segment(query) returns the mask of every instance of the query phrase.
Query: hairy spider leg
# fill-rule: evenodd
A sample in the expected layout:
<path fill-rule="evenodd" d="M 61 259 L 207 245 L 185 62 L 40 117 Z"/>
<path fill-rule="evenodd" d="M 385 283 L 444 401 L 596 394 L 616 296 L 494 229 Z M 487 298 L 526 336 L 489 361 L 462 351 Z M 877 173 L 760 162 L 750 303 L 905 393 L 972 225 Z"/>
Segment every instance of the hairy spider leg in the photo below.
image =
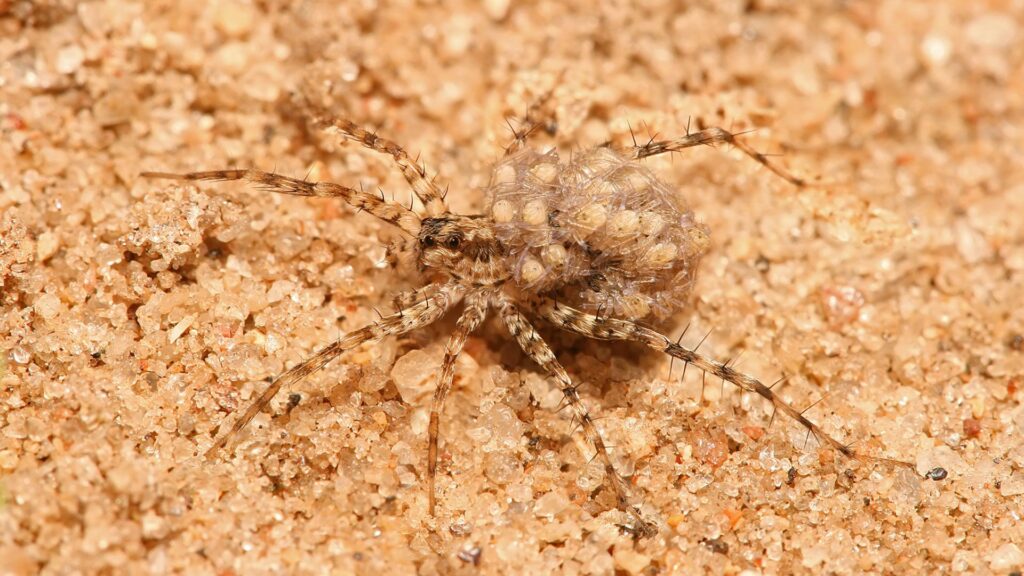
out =
<path fill-rule="evenodd" d="M 447 396 L 452 386 L 456 362 L 468 337 L 485 319 L 488 306 L 488 295 L 483 291 L 477 291 L 466 295 L 463 313 L 457 321 L 455 332 L 450 336 L 445 348 L 445 352 L 433 397 L 428 428 L 428 484 L 429 514 L 434 515 L 436 504 L 436 474 L 439 438 L 440 417 Z"/>
<path fill-rule="evenodd" d="M 252 169 L 229 169 L 186 173 L 142 172 L 141 177 L 193 181 L 229 181 L 244 180 L 263 190 L 273 192 L 299 196 L 340 198 L 356 209 L 363 210 L 380 219 L 395 225 L 415 237 L 420 229 L 421 219 L 416 213 L 399 204 L 384 200 L 382 195 L 375 194 L 353 189 L 342 185 L 326 182 L 311 182 Z"/>
<path fill-rule="evenodd" d="M 644 144 L 634 145 L 628 153 L 635 159 L 640 159 L 665 153 L 678 151 L 691 147 L 702 145 L 713 145 L 723 143 L 731 144 L 748 156 L 775 174 L 794 185 L 800 187 L 806 185 L 805 180 L 792 175 L 774 163 L 769 160 L 768 156 L 755 150 L 736 137 L 736 135 L 720 127 L 712 127 L 694 133 L 668 140 L 652 140 Z"/>
<path fill-rule="evenodd" d="M 605 474 L 611 484 L 616 496 L 618 507 L 629 514 L 633 519 L 634 525 L 629 527 L 633 532 L 641 537 L 651 536 L 657 532 L 656 526 L 645 519 L 633 500 L 628 482 L 616 470 L 612 462 L 609 451 L 589 412 L 579 396 L 577 388 L 548 345 L 510 299 L 503 294 L 498 297 L 496 305 L 508 330 L 524 352 L 528 356 L 557 381 L 567 403 L 573 410 L 576 418 L 579 422 L 586 438 L 594 447 L 605 468 Z"/>
<path fill-rule="evenodd" d="M 407 290 L 400 292 L 393 297 L 392 302 L 398 312 L 401 312 L 410 307 L 434 295 L 444 284 L 434 283 L 430 283 L 415 289 Z"/>
<path fill-rule="evenodd" d="M 423 203 L 428 216 L 438 216 L 449 211 L 444 199 L 444 193 L 427 173 L 425 167 L 413 160 L 400 145 L 365 129 L 347 119 L 332 117 L 324 111 L 314 108 L 316 114 L 311 122 L 325 131 L 336 130 L 344 137 L 378 153 L 390 156 L 401 172 L 416 196 Z"/>
<path fill-rule="evenodd" d="M 543 124 L 554 121 L 554 113 L 549 107 L 556 87 L 560 84 L 564 74 L 563 70 L 557 77 L 551 88 L 530 104 L 525 114 L 517 123 L 517 127 L 513 127 L 510 121 L 509 126 L 513 135 L 513 140 L 505 149 L 504 155 L 507 157 L 520 151 L 525 147 L 530 136 L 536 132 Z"/>
<path fill-rule="evenodd" d="M 310 358 L 293 367 L 273 381 L 263 393 L 253 402 L 242 416 L 236 420 L 229 432 L 219 437 L 204 455 L 209 459 L 266 407 L 281 388 L 291 385 L 321 369 L 344 352 L 365 343 L 376 341 L 388 336 L 399 335 L 429 325 L 437 320 L 461 298 L 464 292 L 462 288 L 456 285 L 451 284 L 440 287 L 434 295 L 402 311 L 382 318 L 378 321 L 365 326 L 352 332 L 323 348 Z"/>
<path fill-rule="evenodd" d="M 588 337 L 603 340 L 620 340 L 637 342 L 672 356 L 733 384 L 746 391 L 756 393 L 770 402 L 775 410 L 782 411 L 805 428 L 818 439 L 822 439 L 833 448 L 846 457 L 866 461 L 879 461 L 913 468 L 911 463 L 885 458 L 873 457 L 857 453 L 848 445 L 840 442 L 827 433 L 797 409 L 777 395 L 773 390 L 756 379 L 694 350 L 690 350 L 658 332 L 630 321 L 606 317 L 598 317 L 546 297 L 533 305 L 539 315 L 560 328 Z"/>

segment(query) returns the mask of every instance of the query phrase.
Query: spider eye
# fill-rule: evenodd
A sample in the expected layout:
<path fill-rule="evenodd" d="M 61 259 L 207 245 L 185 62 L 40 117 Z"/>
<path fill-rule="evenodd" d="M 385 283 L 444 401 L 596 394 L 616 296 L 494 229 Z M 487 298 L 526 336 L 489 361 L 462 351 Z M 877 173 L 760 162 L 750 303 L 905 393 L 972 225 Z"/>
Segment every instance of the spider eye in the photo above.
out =
<path fill-rule="evenodd" d="M 446 246 L 450 249 L 454 250 L 458 249 L 461 243 L 461 238 L 458 236 L 453 236 L 448 238 L 446 242 Z"/>
<path fill-rule="evenodd" d="M 425 236 L 421 241 L 421 243 L 424 247 L 429 248 L 433 247 L 435 245 L 435 241 L 433 237 L 431 236 Z"/>

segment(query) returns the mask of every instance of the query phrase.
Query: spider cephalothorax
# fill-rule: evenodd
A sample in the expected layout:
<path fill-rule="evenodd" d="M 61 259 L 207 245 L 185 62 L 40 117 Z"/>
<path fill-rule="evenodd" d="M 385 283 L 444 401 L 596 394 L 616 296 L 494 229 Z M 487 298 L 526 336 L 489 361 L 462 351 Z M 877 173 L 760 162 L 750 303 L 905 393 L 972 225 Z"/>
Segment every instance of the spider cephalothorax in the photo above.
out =
<path fill-rule="evenodd" d="M 267 405 L 279 390 L 316 371 L 348 349 L 389 336 L 400 335 L 430 324 L 461 303 L 463 311 L 447 344 L 431 407 L 426 474 L 430 512 L 434 512 L 440 413 L 453 380 L 455 363 L 470 333 L 480 326 L 489 309 L 494 309 L 517 344 L 561 387 L 566 404 L 601 460 L 619 508 L 630 515 L 632 533 L 647 537 L 656 531 L 655 523 L 645 520 L 631 494 L 630 484 L 617 472 L 600 433 L 579 396 L 577 387 L 522 310 L 557 327 L 594 339 L 636 341 L 765 398 L 815 436 L 848 457 L 865 458 L 832 437 L 761 382 L 637 322 L 670 315 L 689 292 L 696 266 L 707 247 L 707 233 L 675 193 L 639 163 L 645 157 L 704 144 L 729 143 L 797 186 L 803 182 L 784 173 L 723 129 L 712 128 L 674 139 L 621 148 L 600 147 L 582 152 L 562 163 L 555 152 L 538 153 L 525 147 L 528 135 L 539 125 L 534 108 L 496 168 L 488 188 L 489 204 L 486 217 L 451 214 L 438 187 L 401 147 L 348 121 L 317 118 L 317 124 L 394 159 L 422 205 L 422 214 L 372 193 L 337 184 L 301 180 L 255 170 L 223 170 L 177 174 L 149 172 L 143 176 L 193 180 L 247 180 L 271 191 L 303 196 L 336 197 L 406 232 L 418 266 L 429 283 L 395 298 L 401 309 L 333 342 L 276 379 L 206 452 L 210 457 Z"/>
<path fill-rule="evenodd" d="M 438 273 L 458 282 L 462 281 L 483 286 L 491 285 L 509 279 L 510 273 L 506 259 L 509 250 L 497 239 L 492 221 L 488 217 L 445 214 L 440 216 L 423 219 L 417 239 L 417 260 L 420 270 Z"/>

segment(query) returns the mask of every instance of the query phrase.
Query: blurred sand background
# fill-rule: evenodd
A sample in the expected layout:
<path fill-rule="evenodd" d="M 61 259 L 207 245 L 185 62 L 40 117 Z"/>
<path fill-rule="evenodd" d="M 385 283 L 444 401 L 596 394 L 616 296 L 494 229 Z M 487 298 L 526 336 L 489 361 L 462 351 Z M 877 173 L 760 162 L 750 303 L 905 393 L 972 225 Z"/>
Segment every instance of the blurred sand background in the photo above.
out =
<path fill-rule="evenodd" d="M 0 1 L 0 573 L 379 574 L 708 574 L 1017 573 L 1024 567 L 1024 381 L 1024 121 L 1024 3 L 1016 1 L 465 1 Z M 709 126 L 755 131 L 744 137 L 790 170 L 827 184 L 798 190 L 728 148 L 703 148 L 645 161 L 677 189 L 711 230 L 714 247 L 703 263 L 692 305 L 677 318 L 691 345 L 713 327 L 701 349 L 724 359 L 740 354 L 740 368 L 767 381 L 790 375 L 782 393 L 800 407 L 829 395 L 807 414 L 862 452 L 912 461 L 917 473 L 838 459 L 780 416 L 766 432 L 771 408 L 711 381 L 700 406 L 700 375 L 691 370 L 683 383 L 658 354 L 546 332 L 584 395 L 660 534 L 637 542 L 616 527 L 624 520 L 559 401 L 559 394 L 492 321 L 470 340 L 443 418 L 439 516 L 427 516 L 424 485 L 428 397 L 451 321 L 395 341 L 362 348 L 280 396 L 229 456 L 201 463 L 218 424 L 248 403 L 272 377 L 339 335 L 390 311 L 391 294 L 417 279 L 378 265 L 394 232 L 336 202 L 271 195 L 233 185 L 182 186 L 137 178 L 141 170 L 193 170 L 245 166 L 381 189 L 407 199 L 406 184 L 384 159 L 309 131 L 290 94 L 313 92 L 335 111 L 399 141 L 451 186 L 450 203 L 460 212 L 482 211 L 481 189 L 510 134 L 505 122 L 552 87 L 559 133 L 537 142 L 565 150 L 644 136 Z M 923 477 L 936 466 L 949 472 L 940 482 Z"/>

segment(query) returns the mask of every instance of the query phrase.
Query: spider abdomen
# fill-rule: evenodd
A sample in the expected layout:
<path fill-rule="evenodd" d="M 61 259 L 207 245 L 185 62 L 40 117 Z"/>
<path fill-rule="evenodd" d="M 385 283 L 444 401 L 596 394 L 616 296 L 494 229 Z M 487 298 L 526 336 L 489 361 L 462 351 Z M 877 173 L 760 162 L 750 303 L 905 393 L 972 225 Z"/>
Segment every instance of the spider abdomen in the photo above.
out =
<path fill-rule="evenodd" d="M 514 280 L 524 291 L 557 295 L 560 299 L 588 310 L 634 319 L 647 317 L 664 318 L 676 310 L 689 294 L 699 260 L 709 245 L 706 227 L 695 222 L 692 213 L 674 191 L 639 162 L 611 148 L 601 147 L 573 155 L 568 162 L 561 162 L 556 151 L 540 152 L 526 148 L 506 158 L 494 168 L 488 190 L 488 212 L 495 223 L 496 234 L 510 254 Z"/>

